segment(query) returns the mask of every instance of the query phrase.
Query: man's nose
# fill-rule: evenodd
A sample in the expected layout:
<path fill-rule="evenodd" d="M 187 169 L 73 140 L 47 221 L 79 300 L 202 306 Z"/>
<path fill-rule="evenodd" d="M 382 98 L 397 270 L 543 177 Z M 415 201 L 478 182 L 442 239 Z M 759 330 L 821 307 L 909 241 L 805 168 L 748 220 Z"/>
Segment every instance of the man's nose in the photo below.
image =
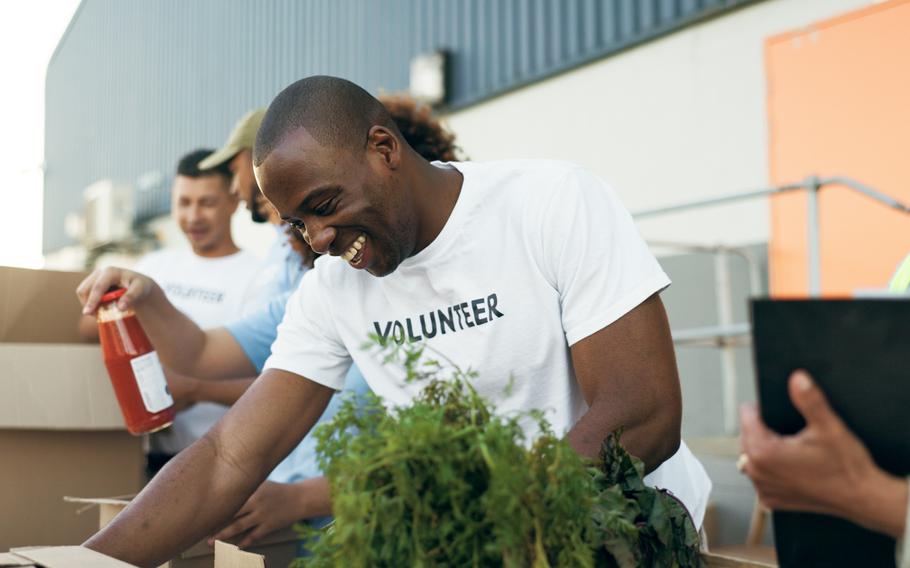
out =
<path fill-rule="evenodd" d="M 305 234 L 312 249 L 319 254 L 328 254 L 332 243 L 338 233 L 331 226 L 307 223 Z"/>
<path fill-rule="evenodd" d="M 188 209 L 188 216 L 191 221 L 195 221 L 201 219 L 202 217 L 201 213 L 202 209 L 199 204 L 192 204 Z"/>

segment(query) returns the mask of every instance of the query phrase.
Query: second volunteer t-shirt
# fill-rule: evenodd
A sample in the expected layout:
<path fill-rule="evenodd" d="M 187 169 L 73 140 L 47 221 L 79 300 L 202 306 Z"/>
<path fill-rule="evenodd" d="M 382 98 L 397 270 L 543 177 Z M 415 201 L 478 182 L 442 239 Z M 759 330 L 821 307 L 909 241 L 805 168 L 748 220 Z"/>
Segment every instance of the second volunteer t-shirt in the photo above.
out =
<path fill-rule="evenodd" d="M 169 301 L 203 329 L 220 326 L 242 316 L 246 305 L 250 301 L 251 285 L 261 264 L 255 255 L 243 250 L 227 256 L 212 258 L 198 256 L 190 249 L 160 249 L 144 257 L 135 265 L 135 270 L 152 278 L 163 290 Z M 227 412 L 228 406 L 203 401 L 179 413 L 171 427 L 152 435 L 151 451 L 169 454 L 175 454 L 196 441 Z"/>

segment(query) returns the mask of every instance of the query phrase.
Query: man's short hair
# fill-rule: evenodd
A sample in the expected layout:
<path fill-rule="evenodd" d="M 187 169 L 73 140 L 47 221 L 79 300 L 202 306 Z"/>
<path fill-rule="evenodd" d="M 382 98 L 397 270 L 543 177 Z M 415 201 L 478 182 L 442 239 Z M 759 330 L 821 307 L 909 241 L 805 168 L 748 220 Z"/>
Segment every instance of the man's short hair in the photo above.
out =
<path fill-rule="evenodd" d="M 258 167 L 289 133 L 303 127 L 320 143 L 335 148 L 352 148 L 365 147 L 369 130 L 373 125 L 380 125 L 390 129 L 401 139 L 400 133 L 385 107 L 364 89 L 349 81 L 332 76 L 311 76 L 297 81 L 280 92 L 268 107 L 257 135 L 253 153 L 253 163 Z"/>
<path fill-rule="evenodd" d="M 197 178 L 211 176 L 215 175 L 220 176 L 229 184 L 232 177 L 228 162 L 223 163 L 213 168 L 204 170 L 199 167 L 200 162 L 212 154 L 214 150 L 206 148 L 201 148 L 192 151 L 180 158 L 177 167 L 177 175 L 192 178 Z"/>

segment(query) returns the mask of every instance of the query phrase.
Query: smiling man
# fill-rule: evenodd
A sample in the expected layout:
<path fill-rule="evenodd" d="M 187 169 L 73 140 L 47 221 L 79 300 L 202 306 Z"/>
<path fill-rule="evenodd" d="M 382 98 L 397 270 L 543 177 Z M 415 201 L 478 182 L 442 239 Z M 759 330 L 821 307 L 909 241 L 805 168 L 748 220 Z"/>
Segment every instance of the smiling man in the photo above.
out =
<path fill-rule="evenodd" d="M 404 370 L 383 363 L 383 354 L 361 347 L 370 333 L 384 342 L 421 341 L 458 365 L 478 371 L 475 387 L 502 411 L 541 409 L 578 452 L 594 457 L 607 434 L 623 425 L 625 446 L 646 463 L 648 483 L 671 490 L 687 507 L 700 527 L 711 484 L 702 467 L 680 440 L 681 394 L 666 316 L 658 294 L 670 282 L 643 242 L 612 189 L 583 168 L 562 162 L 427 163 L 409 147 L 380 103 L 354 83 L 331 77 L 309 77 L 286 88 L 271 104 L 259 130 L 253 156 L 258 185 L 284 219 L 300 229 L 321 257 L 291 298 L 263 374 L 217 426 L 164 470 L 116 520 L 85 545 L 142 566 L 160 563 L 226 521 L 269 472 L 311 428 L 354 361 L 373 391 L 391 404 L 408 404 L 421 385 L 406 382 Z M 96 304 L 101 288 L 91 290 L 85 305 Z M 141 317 L 143 325 L 158 325 L 152 312 Z"/>
<path fill-rule="evenodd" d="M 179 159 L 171 197 L 171 216 L 187 239 L 189 247 L 170 247 L 148 254 L 137 263 L 136 270 L 149 276 L 161 287 L 170 302 L 200 326 L 212 327 L 240 318 L 250 301 L 252 282 L 261 263 L 255 256 L 238 248 L 232 239 L 231 218 L 238 206 L 238 197 L 230 192 L 231 173 L 226 166 L 211 170 L 200 170 L 199 163 L 213 152 L 207 149 L 198 149 Z M 197 440 L 227 412 L 228 406 L 209 401 L 197 403 L 178 413 L 172 426 L 151 436 L 148 458 L 148 473 L 151 477 L 171 458 Z M 188 380 L 169 370 L 168 377 L 172 390 L 177 388 L 176 382 Z"/>

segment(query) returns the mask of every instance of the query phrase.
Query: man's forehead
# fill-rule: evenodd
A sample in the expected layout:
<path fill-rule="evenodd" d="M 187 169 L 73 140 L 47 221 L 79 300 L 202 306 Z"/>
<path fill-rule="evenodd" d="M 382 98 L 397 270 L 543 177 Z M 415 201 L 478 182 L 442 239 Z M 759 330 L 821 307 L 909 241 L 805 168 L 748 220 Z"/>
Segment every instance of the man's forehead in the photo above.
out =
<path fill-rule="evenodd" d="M 291 189 L 295 192 L 304 191 L 333 182 L 343 169 L 341 156 L 338 150 L 324 145 L 313 138 L 305 128 L 300 128 L 284 136 L 282 141 L 268 154 L 263 162 L 254 168 L 254 175 L 261 188 L 268 194 L 283 193 Z"/>
<path fill-rule="evenodd" d="M 229 185 L 226 180 L 219 175 L 211 175 L 196 177 L 177 175 L 172 186 L 172 194 L 193 193 L 216 193 L 220 191 L 228 191 Z"/>

